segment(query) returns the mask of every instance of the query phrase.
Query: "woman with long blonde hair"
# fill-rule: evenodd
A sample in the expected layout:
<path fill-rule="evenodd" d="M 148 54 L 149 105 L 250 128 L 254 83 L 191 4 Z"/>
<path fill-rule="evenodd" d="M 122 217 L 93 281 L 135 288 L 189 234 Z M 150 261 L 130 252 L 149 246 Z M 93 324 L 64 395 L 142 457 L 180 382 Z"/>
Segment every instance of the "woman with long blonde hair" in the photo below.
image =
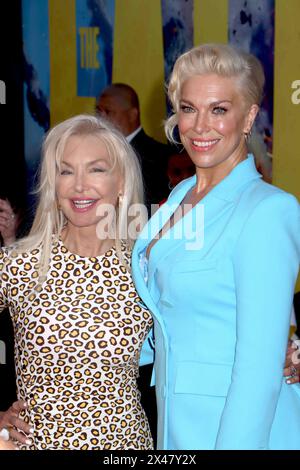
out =
<path fill-rule="evenodd" d="M 79 115 L 60 123 L 49 132 L 44 143 L 39 189 L 39 201 L 33 225 L 28 237 L 1 252 L 0 308 L 10 307 L 15 333 L 15 356 L 18 399 L 23 400 L 2 417 L 5 435 L 22 443 L 22 449 L 151 449 L 153 445 L 148 422 L 140 401 L 140 393 L 136 384 L 141 347 L 152 325 L 151 314 L 140 305 L 130 274 L 130 258 L 132 245 L 143 222 L 142 217 L 136 217 L 132 209 L 137 206 L 142 212 L 142 180 L 137 158 L 123 136 L 107 120 L 85 115 Z M 22 436 L 17 428 L 30 433 L 29 437 Z M 6 426 L 13 421 L 15 428 Z M 23 419 L 28 424 L 20 425 Z"/>

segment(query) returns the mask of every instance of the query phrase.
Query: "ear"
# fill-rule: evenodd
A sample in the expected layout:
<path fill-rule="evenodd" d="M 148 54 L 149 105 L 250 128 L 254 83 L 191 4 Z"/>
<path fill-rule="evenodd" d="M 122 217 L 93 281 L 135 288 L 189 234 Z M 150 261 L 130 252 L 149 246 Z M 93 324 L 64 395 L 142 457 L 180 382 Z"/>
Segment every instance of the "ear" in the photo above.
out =
<path fill-rule="evenodd" d="M 254 122 L 259 110 L 259 106 L 255 104 L 253 104 L 247 112 L 246 119 L 245 117 L 245 122 L 244 131 L 243 129 L 244 134 L 249 134 L 252 128 Z"/>
<path fill-rule="evenodd" d="M 129 116 L 130 122 L 134 122 L 134 123 L 138 120 L 139 116 L 139 110 L 137 108 L 133 107 L 134 108 L 129 109 Z"/>

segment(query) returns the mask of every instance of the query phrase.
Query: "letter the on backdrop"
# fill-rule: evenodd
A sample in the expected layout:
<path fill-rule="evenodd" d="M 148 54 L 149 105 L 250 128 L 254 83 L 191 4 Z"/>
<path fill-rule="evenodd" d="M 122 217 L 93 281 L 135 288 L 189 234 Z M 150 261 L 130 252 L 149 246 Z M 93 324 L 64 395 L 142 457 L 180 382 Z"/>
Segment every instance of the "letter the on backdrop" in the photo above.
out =
<path fill-rule="evenodd" d="M 113 47 L 114 24 L 115 8 L 115 0 L 105 0 L 101 2 L 94 0 L 87 1 L 85 0 L 76 0 L 76 14 L 77 58 L 77 96 L 82 97 L 96 97 L 100 94 L 101 90 L 111 83 L 112 79 Z"/>

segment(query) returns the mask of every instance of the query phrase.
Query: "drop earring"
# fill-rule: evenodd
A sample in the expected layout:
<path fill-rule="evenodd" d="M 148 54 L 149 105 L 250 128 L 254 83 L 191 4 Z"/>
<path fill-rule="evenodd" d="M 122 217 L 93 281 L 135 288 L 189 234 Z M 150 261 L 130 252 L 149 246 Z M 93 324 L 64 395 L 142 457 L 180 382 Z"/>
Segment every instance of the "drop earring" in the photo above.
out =
<path fill-rule="evenodd" d="M 246 143 L 249 143 L 252 133 L 251 128 L 249 132 L 244 132 L 244 136 Z"/>

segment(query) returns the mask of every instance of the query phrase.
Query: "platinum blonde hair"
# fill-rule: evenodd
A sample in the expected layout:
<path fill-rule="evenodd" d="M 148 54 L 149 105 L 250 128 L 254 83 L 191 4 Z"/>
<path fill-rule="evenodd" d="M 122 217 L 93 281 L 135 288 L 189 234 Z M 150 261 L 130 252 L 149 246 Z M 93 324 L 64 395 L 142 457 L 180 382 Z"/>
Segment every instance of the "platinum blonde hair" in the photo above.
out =
<path fill-rule="evenodd" d="M 176 142 L 173 136 L 173 132 L 178 122 L 178 114 L 180 107 L 181 90 L 184 82 L 189 78 L 196 75 L 215 74 L 224 77 L 236 78 L 238 89 L 247 105 L 257 104 L 259 106 L 261 103 L 265 79 L 263 68 L 259 60 L 253 55 L 226 44 L 204 44 L 194 48 L 183 54 L 176 60 L 168 85 L 168 96 L 172 105 L 173 113 L 165 122 L 165 131 L 168 139 L 172 142 Z"/>
<path fill-rule="evenodd" d="M 117 207 L 115 232 L 116 236 L 116 249 L 119 257 L 125 266 L 129 268 L 122 254 L 122 241 L 126 244 L 127 249 L 131 249 L 138 233 L 132 233 L 132 228 L 128 230 L 129 211 L 132 204 L 143 204 L 143 188 L 141 172 L 137 156 L 122 134 L 109 122 L 103 118 L 89 115 L 78 115 L 62 122 L 51 129 L 46 136 L 43 144 L 39 186 L 37 192 L 39 200 L 33 224 L 29 235 L 17 243 L 14 253 L 23 253 L 42 247 L 41 256 L 39 262 L 39 284 L 43 282 L 48 269 L 53 239 L 58 239 L 63 227 L 67 221 L 57 205 L 56 190 L 56 176 L 63 156 L 64 150 L 69 139 L 74 136 L 97 136 L 105 145 L 112 163 L 112 170 L 117 169 L 120 173 L 123 180 L 123 193 L 122 203 Z M 123 237 L 121 240 L 119 233 Z"/>

